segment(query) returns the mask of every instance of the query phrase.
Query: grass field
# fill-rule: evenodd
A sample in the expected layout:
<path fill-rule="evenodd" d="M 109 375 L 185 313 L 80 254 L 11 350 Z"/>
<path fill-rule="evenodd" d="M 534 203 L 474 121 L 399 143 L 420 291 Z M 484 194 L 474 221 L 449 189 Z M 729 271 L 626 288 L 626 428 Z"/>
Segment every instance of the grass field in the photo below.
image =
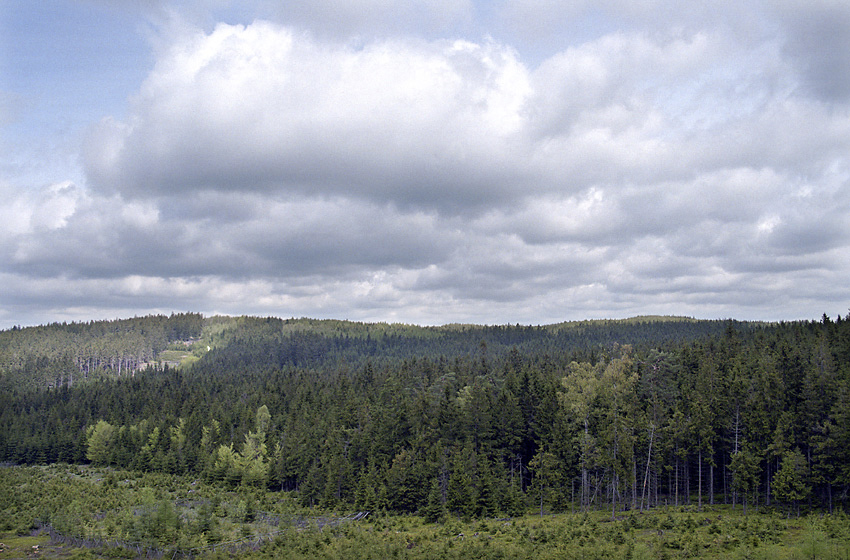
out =
<path fill-rule="evenodd" d="M 177 363 L 181 365 L 186 365 L 198 360 L 199 359 L 187 350 L 165 350 L 158 355 L 157 360 L 163 363 L 167 362 L 170 363 Z"/>

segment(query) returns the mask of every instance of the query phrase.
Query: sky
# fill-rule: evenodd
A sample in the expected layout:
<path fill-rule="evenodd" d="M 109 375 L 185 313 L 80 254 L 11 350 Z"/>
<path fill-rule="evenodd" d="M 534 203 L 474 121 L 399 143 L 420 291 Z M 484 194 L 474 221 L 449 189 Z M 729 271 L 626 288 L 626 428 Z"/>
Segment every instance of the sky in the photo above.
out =
<path fill-rule="evenodd" d="M 844 0 L 493 0 L 0 0 L 0 328 L 187 311 L 215 314 L 327 318 L 436 325 L 450 323 L 531 324 L 652 314 L 776 321 L 846 315 L 850 302 L 850 4 Z"/>

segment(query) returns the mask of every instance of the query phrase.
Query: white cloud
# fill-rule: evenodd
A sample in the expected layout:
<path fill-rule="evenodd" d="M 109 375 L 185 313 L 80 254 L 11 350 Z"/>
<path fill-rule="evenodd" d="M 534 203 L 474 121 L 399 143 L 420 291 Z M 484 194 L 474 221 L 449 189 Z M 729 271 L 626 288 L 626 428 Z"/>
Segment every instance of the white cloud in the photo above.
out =
<path fill-rule="evenodd" d="M 513 155 L 528 85 L 526 73 L 511 50 L 495 44 L 478 45 L 465 42 L 421 44 L 390 41 L 370 44 L 359 50 L 339 45 L 325 46 L 297 32 L 268 23 L 256 23 L 248 27 L 220 25 L 210 35 L 196 35 L 171 49 L 146 81 L 134 102 L 134 111 L 127 125 L 105 120 L 92 135 L 87 152 L 87 166 L 92 183 L 104 192 L 117 191 L 135 197 L 213 189 L 343 195 L 424 207 L 461 205 L 503 195 L 524 172 L 524 164 Z"/>
<path fill-rule="evenodd" d="M 0 186 L 6 202 L 0 210 L 1 275 L 9 289 L 0 303 L 0 322 L 37 306 L 47 321 L 106 308 L 129 315 L 150 310 L 302 315 L 416 322 L 545 322 L 572 318 L 664 313 L 770 319 L 816 316 L 848 298 L 850 188 L 850 110 L 842 103 L 840 83 L 817 82 L 836 60 L 823 58 L 827 49 L 801 41 L 807 26 L 790 20 L 800 5 L 712 2 L 726 10 L 720 16 L 690 5 L 667 17 L 671 1 L 586 3 L 507 2 L 491 16 L 520 15 L 531 19 L 498 29 L 500 40 L 412 33 L 411 21 L 446 29 L 480 17 L 481 5 L 375 0 L 357 3 L 363 18 L 351 15 L 353 3 L 294 3 L 280 11 L 259 1 L 249 6 L 285 23 L 189 25 L 212 14 L 240 12 L 236 4 L 193 4 L 201 17 L 173 17 L 156 41 L 156 62 L 122 116 L 108 116 L 91 127 L 83 154 L 87 178 L 25 189 L 7 181 Z M 549 37 L 559 48 L 528 58 L 504 38 L 522 35 L 522 26 L 554 29 L 571 17 L 590 26 L 587 36 Z M 372 35 L 395 8 L 407 19 Z M 817 21 L 844 8 L 826 3 L 815 10 Z M 173 5 L 151 3 L 150 9 L 166 14 Z M 827 35 L 827 43 L 841 46 L 842 33 Z M 334 20 L 315 25 L 315 18 L 333 13 Z"/>
<path fill-rule="evenodd" d="M 355 49 L 343 43 L 320 43 L 302 33 L 270 23 L 257 22 L 247 27 L 220 25 L 208 35 L 197 31 L 169 48 L 142 87 L 127 124 L 106 119 L 91 135 L 86 160 L 91 182 L 101 190 L 136 197 L 215 190 L 345 196 L 410 207 L 458 211 L 511 201 L 528 193 L 580 191 L 599 183 L 674 180 L 723 167 L 780 165 L 792 158 L 808 161 L 843 148 L 849 122 L 803 100 L 789 98 L 792 84 L 782 77 L 786 67 L 773 61 L 778 48 L 758 48 L 739 57 L 729 35 L 702 33 L 664 37 L 617 33 L 555 55 L 531 72 L 511 49 L 497 43 L 377 41 Z M 787 134 L 794 121 L 821 122 L 820 138 Z"/>
<path fill-rule="evenodd" d="M 0 184 L 0 194 L 5 202 L 0 208 L 0 239 L 27 235 L 45 231 L 57 230 L 66 226 L 69 218 L 76 212 L 78 205 L 85 195 L 76 185 L 69 181 L 64 181 L 33 192 L 21 192 L 7 184 Z"/>

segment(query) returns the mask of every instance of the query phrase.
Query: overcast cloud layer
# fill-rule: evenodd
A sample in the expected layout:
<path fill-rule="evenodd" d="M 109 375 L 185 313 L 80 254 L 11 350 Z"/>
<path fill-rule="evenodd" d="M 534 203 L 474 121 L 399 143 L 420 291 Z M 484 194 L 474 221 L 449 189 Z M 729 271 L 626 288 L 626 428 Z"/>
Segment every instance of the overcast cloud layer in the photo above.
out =
<path fill-rule="evenodd" d="M 487 3 L 440 0 L 308 0 L 288 2 L 137 2 L 13 0 L 2 7 L 0 101 L 0 327 L 171 311 L 325 317 L 434 324 L 457 322 L 538 324 L 573 319 L 659 314 L 774 320 L 846 314 L 850 298 L 850 4 L 838 0 L 714 1 L 686 7 L 673 0 L 569 2 L 515 0 Z"/>

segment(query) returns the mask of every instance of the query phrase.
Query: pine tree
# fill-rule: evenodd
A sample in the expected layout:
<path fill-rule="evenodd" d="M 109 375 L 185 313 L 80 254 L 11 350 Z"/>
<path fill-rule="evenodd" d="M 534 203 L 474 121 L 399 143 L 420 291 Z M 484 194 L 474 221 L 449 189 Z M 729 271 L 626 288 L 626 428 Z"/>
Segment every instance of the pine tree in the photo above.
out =
<path fill-rule="evenodd" d="M 560 484 L 560 473 L 562 469 L 557 457 L 553 454 L 542 449 L 535 456 L 528 465 L 534 475 L 532 486 L 533 491 L 537 496 L 539 507 L 540 516 L 544 516 L 544 504 L 547 500 L 553 488 Z"/>
<path fill-rule="evenodd" d="M 426 505 L 419 511 L 427 523 L 433 523 L 442 522 L 446 519 L 447 511 L 446 504 L 444 500 L 439 480 L 436 477 L 432 482 Z"/>
<path fill-rule="evenodd" d="M 786 452 L 782 458 L 781 466 L 772 479 L 773 491 L 776 498 L 789 506 L 789 515 L 792 508 L 799 514 L 799 502 L 807 499 L 811 492 L 811 487 L 806 484 L 808 468 L 805 458 L 798 448 L 794 450 Z"/>

